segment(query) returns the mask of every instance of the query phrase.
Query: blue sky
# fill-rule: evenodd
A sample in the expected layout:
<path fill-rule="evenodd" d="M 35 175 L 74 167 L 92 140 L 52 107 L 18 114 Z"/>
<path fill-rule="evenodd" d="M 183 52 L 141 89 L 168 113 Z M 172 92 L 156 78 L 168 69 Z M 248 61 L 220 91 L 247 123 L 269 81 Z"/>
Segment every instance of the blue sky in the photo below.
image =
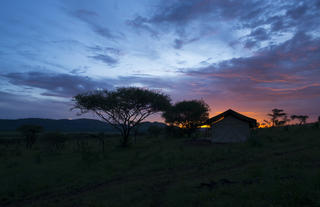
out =
<path fill-rule="evenodd" d="M 3 0 L 0 10 L 0 118 L 22 118 L 31 117 L 54 118 L 76 118 L 76 112 L 70 110 L 72 96 L 85 91 L 105 88 L 110 90 L 123 86 L 137 86 L 160 90 L 171 95 L 173 102 L 177 101 L 202 98 L 211 106 L 211 116 L 230 108 L 261 120 L 274 108 L 282 108 L 290 114 L 307 114 L 314 120 L 320 115 L 319 107 L 320 99 L 320 16 L 320 2 L 315 0 L 293 1 L 260 1 L 246 0 L 240 1 L 222 0 L 175 0 L 171 1 L 149 0 L 119 0 L 65 1 L 33 0 L 27 1 Z"/>

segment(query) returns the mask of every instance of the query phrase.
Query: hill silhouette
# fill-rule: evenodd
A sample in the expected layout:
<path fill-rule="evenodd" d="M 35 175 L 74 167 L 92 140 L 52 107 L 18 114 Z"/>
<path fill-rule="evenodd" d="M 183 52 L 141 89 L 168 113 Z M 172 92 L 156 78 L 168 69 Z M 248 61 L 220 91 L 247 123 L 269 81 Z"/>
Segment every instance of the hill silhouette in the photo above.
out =
<path fill-rule="evenodd" d="M 92 119 L 76 119 L 72 120 L 64 119 L 57 120 L 53 119 L 29 118 L 24 119 L 18 119 L 14 120 L 6 119 L 0 119 L 0 131 L 14 131 L 22 125 L 28 124 L 35 125 L 39 125 L 43 127 L 45 131 L 51 131 L 72 132 L 100 132 L 115 133 L 119 133 L 111 125 L 101 121 Z M 156 125 L 162 127 L 166 125 L 159 122 L 143 122 L 139 128 L 139 132 L 144 132 L 152 125 Z"/>

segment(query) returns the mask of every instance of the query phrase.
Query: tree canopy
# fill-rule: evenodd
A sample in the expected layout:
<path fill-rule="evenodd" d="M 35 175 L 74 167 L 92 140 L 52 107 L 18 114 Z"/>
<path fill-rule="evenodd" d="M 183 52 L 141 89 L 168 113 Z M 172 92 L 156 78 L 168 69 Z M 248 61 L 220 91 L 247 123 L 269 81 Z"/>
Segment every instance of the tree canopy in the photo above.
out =
<path fill-rule="evenodd" d="M 305 124 L 307 119 L 310 117 L 306 115 L 292 115 L 291 118 L 293 120 L 297 119 L 298 121 L 299 119 L 299 125 Z"/>
<path fill-rule="evenodd" d="M 178 102 L 170 108 L 170 109 L 163 113 L 163 117 L 165 118 L 165 122 L 178 127 L 185 129 L 189 135 L 199 126 L 208 119 L 210 107 L 202 100 L 192 100 L 190 101 L 184 101 Z"/>
<path fill-rule="evenodd" d="M 276 109 L 273 109 L 271 114 L 269 114 L 267 115 L 271 117 L 271 120 L 272 126 L 280 126 L 285 124 L 288 120 L 287 115 L 284 111 L 283 109 L 279 109 L 275 108 Z M 281 120 L 278 118 L 282 118 L 282 120 Z"/>
<path fill-rule="evenodd" d="M 111 125 L 121 133 L 122 137 L 122 146 L 127 146 L 129 141 L 129 136 L 132 129 L 141 123 L 144 119 L 153 114 L 158 112 L 167 110 L 170 106 L 170 97 L 159 92 L 141 88 L 131 87 L 126 88 L 118 88 L 114 91 L 104 90 L 98 90 L 76 95 L 73 100 L 75 102 L 73 109 L 79 109 L 81 114 L 89 112 L 92 112 L 100 118 Z"/>

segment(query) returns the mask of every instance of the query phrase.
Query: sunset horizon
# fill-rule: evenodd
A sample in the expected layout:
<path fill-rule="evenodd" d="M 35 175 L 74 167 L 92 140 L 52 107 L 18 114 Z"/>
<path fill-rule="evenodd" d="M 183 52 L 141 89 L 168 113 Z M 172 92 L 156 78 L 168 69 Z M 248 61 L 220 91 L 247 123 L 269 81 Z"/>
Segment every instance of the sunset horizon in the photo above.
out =
<path fill-rule="evenodd" d="M 0 77 L 0 119 L 41 118 L 61 119 L 98 118 L 92 114 L 77 116 L 76 110 L 70 111 L 73 105 L 72 98 L 80 93 L 101 89 L 114 90 L 119 87 L 140 87 L 159 91 L 170 96 L 173 103 L 185 100 L 203 100 L 211 107 L 209 118 L 230 109 L 255 119 L 260 123 L 271 118 L 267 115 L 274 108 L 282 109 L 289 115 L 305 115 L 309 117 L 307 122 L 316 122 L 320 114 L 320 37 L 319 16 L 320 4 L 316 1 L 302 1 L 298 3 L 289 1 L 217 1 L 213 0 L 171 1 L 97 1 L 92 2 L 84 1 L 3 1 L 1 6 Z M 165 122 L 160 114 L 146 120 Z"/>

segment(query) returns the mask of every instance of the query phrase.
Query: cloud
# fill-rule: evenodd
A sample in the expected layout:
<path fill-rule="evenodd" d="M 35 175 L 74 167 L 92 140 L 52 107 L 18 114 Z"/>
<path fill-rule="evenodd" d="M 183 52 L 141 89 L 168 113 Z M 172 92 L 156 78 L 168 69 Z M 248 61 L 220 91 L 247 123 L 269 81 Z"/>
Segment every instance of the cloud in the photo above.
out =
<path fill-rule="evenodd" d="M 269 40 L 270 38 L 270 36 L 266 29 L 262 28 L 258 28 L 254 30 L 248 35 L 246 37 L 245 47 L 250 49 L 256 46 L 259 46 L 262 41 Z"/>
<path fill-rule="evenodd" d="M 55 101 L 43 99 L 36 98 L 31 96 L 21 95 L 0 91 L 0 95 L 2 99 L 0 103 L 0 118 L 4 119 L 25 118 L 30 117 L 53 118 L 58 118 L 75 117 L 75 113 L 70 111 L 72 104 L 70 101 L 68 102 Z"/>
<path fill-rule="evenodd" d="M 97 52 L 103 52 L 119 56 L 120 55 L 122 55 L 122 53 L 120 49 L 111 47 L 104 47 L 97 45 L 93 46 L 89 46 L 87 47 L 90 51 Z"/>
<path fill-rule="evenodd" d="M 221 37 L 229 42 L 233 42 L 238 40 L 242 41 L 245 47 L 250 49 L 259 48 L 261 41 L 267 41 L 279 38 L 289 32 L 303 31 L 307 33 L 317 28 L 319 29 L 318 23 L 320 20 L 318 13 L 320 6 L 314 1 L 302 1 L 295 3 L 288 1 L 256 1 L 250 0 L 236 1 L 228 0 L 224 1 L 216 0 L 177 0 L 175 1 L 160 1 L 159 5 L 147 15 L 143 16 L 139 15 L 128 21 L 133 28 L 147 31 L 153 36 L 158 36 L 174 31 L 176 35 L 174 42 L 174 48 L 180 49 L 185 45 L 194 41 L 185 41 L 189 39 L 199 40 L 211 37 L 206 30 L 214 28 L 215 38 Z M 249 35 L 242 32 L 249 29 Z M 231 29 L 234 34 L 229 34 Z M 225 31 L 224 28 L 230 28 Z"/>
<path fill-rule="evenodd" d="M 142 31 L 146 31 L 150 33 L 152 37 L 157 38 L 158 38 L 159 32 L 158 32 L 154 29 L 152 29 L 148 22 L 148 19 L 140 16 L 138 16 L 131 20 L 127 20 L 126 23 L 137 31 L 139 32 Z"/>
<path fill-rule="evenodd" d="M 120 35 L 120 33 L 116 34 L 113 32 L 108 28 L 99 24 L 98 22 L 99 16 L 100 18 L 99 14 L 93 11 L 88 10 L 84 9 L 80 9 L 70 13 L 71 15 L 72 16 L 84 22 L 89 25 L 92 30 L 97 34 L 107 39 L 109 39 L 114 40 L 123 38 L 123 34 Z"/>
<path fill-rule="evenodd" d="M 102 80 L 95 80 L 95 79 L 78 75 L 74 75 L 58 73 L 31 72 L 25 73 L 9 73 L 1 75 L 8 80 L 12 84 L 18 86 L 24 86 L 46 90 L 41 95 L 48 96 L 64 97 L 69 98 L 75 96 L 76 94 L 85 92 L 89 90 L 94 90 L 100 88 L 104 88 L 111 89 L 114 87 L 110 84 L 108 84 L 108 81 Z"/>
<path fill-rule="evenodd" d="M 118 62 L 118 60 L 108 55 L 98 54 L 99 55 L 89 56 L 87 57 L 103 62 L 110 66 L 113 66 L 117 64 Z"/>
<path fill-rule="evenodd" d="M 143 25 L 146 28 L 155 28 L 154 25 L 160 29 L 168 29 L 170 25 L 175 27 L 178 33 L 183 32 L 184 28 L 188 26 L 198 20 L 202 21 L 204 20 L 208 21 L 213 20 L 226 20 L 234 18 L 249 17 L 247 16 L 252 15 L 252 11 L 256 9 L 259 5 L 251 1 L 235 1 L 203 0 L 191 0 L 187 1 L 181 0 L 175 1 L 163 1 L 157 6 L 155 11 L 149 12 L 152 14 L 148 17 L 144 17 L 140 16 L 135 17 L 132 21 L 136 23 L 135 26 Z"/>
<path fill-rule="evenodd" d="M 206 89 L 212 86 L 219 90 L 229 98 L 236 100 L 249 100 L 270 102 L 271 101 L 280 101 L 296 99 L 312 99 L 320 97 L 320 47 L 316 46 L 320 44 L 320 39 L 311 37 L 303 33 L 297 33 L 293 38 L 277 46 L 272 46 L 262 49 L 255 56 L 240 58 L 236 58 L 207 66 L 205 67 L 189 69 L 186 74 L 193 78 L 195 82 L 201 82 L 204 86 L 203 92 L 210 96 L 215 96 L 211 92 Z"/>
<path fill-rule="evenodd" d="M 87 48 L 89 51 L 94 53 L 94 55 L 90 56 L 88 56 L 89 58 L 100 61 L 110 66 L 114 66 L 118 64 L 119 62 L 119 56 L 123 55 L 120 49 L 115 48 L 111 47 L 104 47 L 97 45 L 93 46 L 88 46 Z"/>
<path fill-rule="evenodd" d="M 85 66 L 83 67 L 81 67 L 73 69 L 69 72 L 72 74 L 77 75 L 81 74 L 86 73 L 89 68 L 90 67 Z"/>
<path fill-rule="evenodd" d="M 191 39 L 175 39 L 174 42 L 174 46 L 172 46 L 176 49 L 180 49 L 187 44 L 191 43 L 198 40 L 198 38 L 193 38 Z"/>
<path fill-rule="evenodd" d="M 127 76 L 120 76 L 117 78 L 106 78 L 96 79 L 76 74 L 53 73 L 43 72 L 34 72 L 20 73 L 12 73 L 2 74 L 1 77 L 7 79 L 9 83 L 18 86 L 34 88 L 41 89 L 45 91 L 40 94 L 43 96 L 49 96 L 69 98 L 73 97 L 77 94 L 93 90 L 102 89 L 106 89 L 111 90 L 115 88 L 115 86 L 140 86 L 155 89 L 162 89 L 167 90 L 176 88 L 177 83 L 183 80 L 179 81 L 175 78 L 161 78 L 154 76 L 135 75 Z"/>

